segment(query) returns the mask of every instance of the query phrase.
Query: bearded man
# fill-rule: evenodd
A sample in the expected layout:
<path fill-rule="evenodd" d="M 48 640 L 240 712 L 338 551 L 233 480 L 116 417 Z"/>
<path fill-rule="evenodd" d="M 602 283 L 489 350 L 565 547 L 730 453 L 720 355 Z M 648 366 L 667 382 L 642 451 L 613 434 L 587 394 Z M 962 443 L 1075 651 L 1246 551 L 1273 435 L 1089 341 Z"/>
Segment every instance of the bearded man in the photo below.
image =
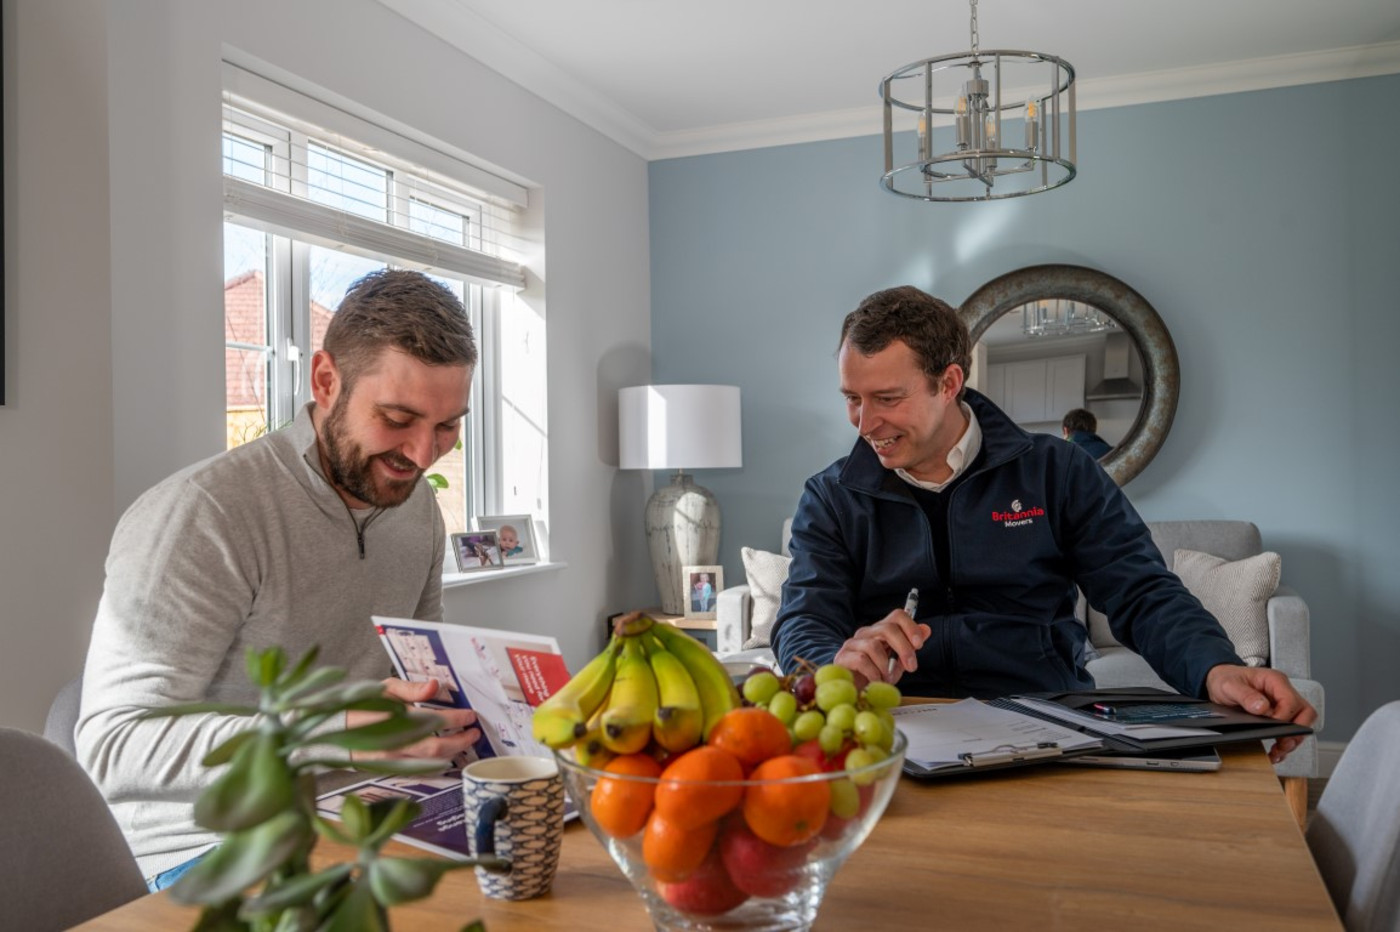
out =
<path fill-rule="evenodd" d="M 165 888 L 216 844 L 219 837 L 194 823 L 193 803 L 214 775 L 200 759 L 248 723 L 248 719 L 215 713 L 143 720 L 145 709 L 197 702 L 255 704 L 257 694 L 244 675 L 246 650 L 280 646 L 293 661 L 317 644 L 322 662 L 346 669 L 351 679 L 386 678 L 391 668 L 371 625 L 372 614 L 440 621 L 445 527 L 424 470 L 454 446 L 466 415 L 477 350 L 467 314 L 454 294 L 420 273 L 385 269 L 356 281 L 340 304 L 311 363 L 312 400 L 287 427 L 179 471 L 144 493 L 123 516 L 114 533 L 86 664 L 76 741 L 78 758 L 106 797 L 152 889 Z M 395 753 L 401 756 L 453 758 L 481 737 L 471 710 L 442 711 L 443 733 Z M 389 678 L 384 692 L 410 702 L 435 695 L 436 682 L 412 684 Z M 321 726 L 324 731 L 367 724 L 377 713 L 351 712 Z"/>

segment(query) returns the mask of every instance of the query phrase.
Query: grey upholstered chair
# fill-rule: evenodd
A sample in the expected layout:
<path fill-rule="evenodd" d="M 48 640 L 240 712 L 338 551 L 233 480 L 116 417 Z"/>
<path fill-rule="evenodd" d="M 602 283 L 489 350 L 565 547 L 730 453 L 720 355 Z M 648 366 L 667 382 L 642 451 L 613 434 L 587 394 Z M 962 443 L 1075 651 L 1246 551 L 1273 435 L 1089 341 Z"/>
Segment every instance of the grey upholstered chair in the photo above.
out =
<path fill-rule="evenodd" d="M 79 715 L 82 684 L 81 674 L 63 686 L 51 704 L 45 724 L 44 737 L 65 750 L 69 756 L 76 759 L 75 730 Z"/>
<path fill-rule="evenodd" d="M 48 740 L 23 731 L 0 727 L 0 820 L 5 844 L 0 845 L 0 926 L 30 932 L 66 929 L 145 894 L 148 890 L 133 856 L 103 797 L 76 761 Z"/>
<path fill-rule="evenodd" d="M 1382 706 L 1368 717 L 1349 743 L 1324 790 L 1307 831 L 1307 840 L 1333 901 L 1349 932 L 1395 932 L 1400 929 L 1400 699 Z"/>

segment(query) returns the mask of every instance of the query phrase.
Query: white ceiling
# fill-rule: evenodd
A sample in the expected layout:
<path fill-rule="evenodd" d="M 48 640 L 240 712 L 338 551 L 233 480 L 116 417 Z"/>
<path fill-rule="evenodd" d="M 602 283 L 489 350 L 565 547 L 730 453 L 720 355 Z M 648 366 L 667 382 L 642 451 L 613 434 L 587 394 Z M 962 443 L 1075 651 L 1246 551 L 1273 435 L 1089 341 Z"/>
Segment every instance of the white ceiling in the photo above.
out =
<path fill-rule="evenodd" d="M 384 4 L 647 159 L 879 133 L 882 113 L 876 86 L 894 68 L 928 57 L 971 49 L 967 0 L 379 0 Z M 1079 110 L 1400 72 L 1400 1 L 1387 0 L 987 0 L 978 4 L 980 48 L 1039 51 L 1066 58 L 1077 70 Z"/>

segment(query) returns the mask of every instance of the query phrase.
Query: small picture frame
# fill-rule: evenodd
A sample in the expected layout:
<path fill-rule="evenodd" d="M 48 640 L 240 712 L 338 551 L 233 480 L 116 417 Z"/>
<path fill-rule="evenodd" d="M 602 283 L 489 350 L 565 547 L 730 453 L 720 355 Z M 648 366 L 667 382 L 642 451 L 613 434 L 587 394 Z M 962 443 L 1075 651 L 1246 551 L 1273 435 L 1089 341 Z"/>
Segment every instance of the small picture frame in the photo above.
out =
<path fill-rule="evenodd" d="M 466 573 L 501 568 L 504 564 L 496 531 L 492 530 L 482 530 L 470 532 L 451 534 L 451 541 L 459 572 Z"/>
<path fill-rule="evenodd" d="M 712 620 L 716 619 L 716 601 L 719 593 L 723 588 L 723 567 L 718 565 L 689 565 L 683 567 L 684 599 L 684 617 L 691 619 Z"/>
<path fill-rule="evenodd" d="M 540 558 L 533 520 L 530 515 L 508 515 L 506 516 L 479 516 L 476 520 L 476 526 L 483 531 L 490 530 L 496 533 L 500 552 L 505 566 L 536 564 Z"/>

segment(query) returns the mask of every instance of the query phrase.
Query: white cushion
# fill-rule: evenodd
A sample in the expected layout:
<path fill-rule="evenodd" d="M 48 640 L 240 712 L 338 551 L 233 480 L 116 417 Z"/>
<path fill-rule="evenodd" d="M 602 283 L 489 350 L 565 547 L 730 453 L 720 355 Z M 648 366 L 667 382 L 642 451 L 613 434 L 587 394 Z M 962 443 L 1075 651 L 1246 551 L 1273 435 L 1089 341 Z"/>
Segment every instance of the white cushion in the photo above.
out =
<path fill-rule="evenodd" d="M 741 554 L 753 604 L 751 620 L 750 636 L 743 646 L 745 650 L 768 646 L 780 603 L 782 587 L 788 575 L 791 558 L 777 554 L 742 546 Z"/>
<path fill-rule="evenodd" d="M 1174 554 L 1174 570 L 1186 586 L 1220 622 L 1241 658 L 1250 666 L 1265 666 L 1269 658 L 1267 602 L 1278 587 L 1281 574 L 1281 558 L 1277 553 L 1268 551 L 1236 561 L 1229 561 L 1210 554 L 1178 548 Z"/>

